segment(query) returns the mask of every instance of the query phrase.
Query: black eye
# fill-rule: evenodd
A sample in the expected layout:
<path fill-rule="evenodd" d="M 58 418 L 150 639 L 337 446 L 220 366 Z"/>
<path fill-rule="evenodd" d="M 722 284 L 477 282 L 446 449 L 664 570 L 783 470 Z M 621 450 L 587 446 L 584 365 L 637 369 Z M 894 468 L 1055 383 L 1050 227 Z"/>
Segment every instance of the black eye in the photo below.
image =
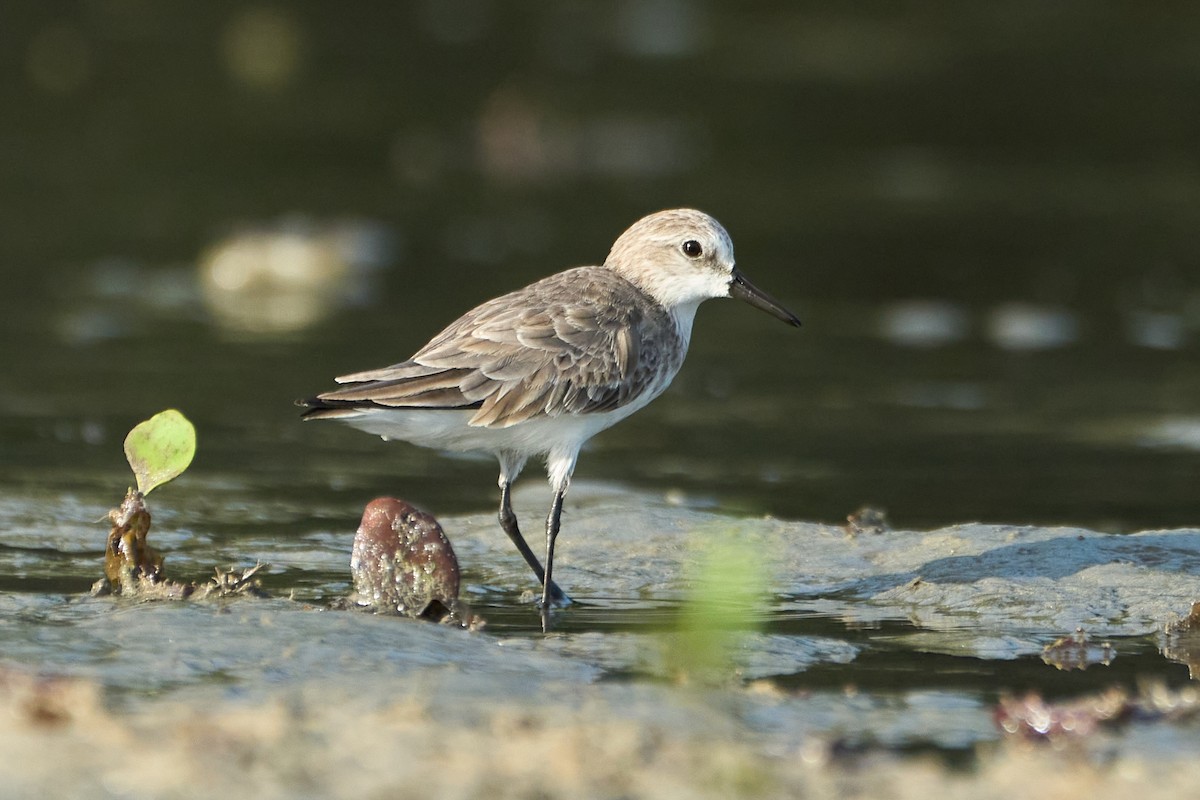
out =
<path fill-rule="evenodd" d="M 686 240 L 682 246 L 682 250 L 689 258 L 699 258 L 703 253 L 703 249 L 700 243 L 695 240 Z"/>

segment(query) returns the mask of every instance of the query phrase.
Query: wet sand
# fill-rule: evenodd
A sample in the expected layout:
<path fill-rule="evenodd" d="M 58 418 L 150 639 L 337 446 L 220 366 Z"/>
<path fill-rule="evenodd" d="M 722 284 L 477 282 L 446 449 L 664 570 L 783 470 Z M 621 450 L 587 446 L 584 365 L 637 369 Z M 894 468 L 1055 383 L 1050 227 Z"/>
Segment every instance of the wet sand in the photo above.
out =
<path fill-rule="evenodd" d="M 980 749 L 971 766 L 954 766 L 935 756 L 903 756 L 880 748 L 843 753 L 828 739 L 812 738 L 793 750 L 767 753 L 745 742 L 723 726 L 686 728 L 631 720 L 596 703 L 570 708 L 554 702 L 539 710 L 498 702 L 471 710 L 470 719 L 443 720 L 408 689 L 398 686 L 394 698 L 365 698 L 325 686 L 285 689 L 259 701 L 194 704 L 171 699 L 144 704 L 136 711 L 111 711 L 102 690 L 90 681 L 36 679 L 24 672 L 0 673 L 0 779 L 6 797 L 238 797 L 423 798 L 433 797 L 546 798 L 806 797 L 813 798 L 1007 798 L 1029 796 L 1066 798 L 1181 797 L 1196 786 L 1200 769 L 1185 753 L 1156 757 L 1008 742 Z"/>
<path fill-rule="evenodd" d="M 563 543 L 564 574 L 585 601 L 560 613 L 561 629 L 548 637 L 533 632 L 538 614 L 514 595 L 529 577 L 488 513 L 442 520 L 467 571 L 465 596 L 512 616 L 480 631 L 347 610 L 291 596 L 155 600 L 23 592 L 0 593 L 0 795 L 7 797 L 457 797 L 1054 797 L 1181 796 L 1200 776 L 1194 763 L 1200 699 L 1188 677 L 1199 643 L 1187 614 L 1200 589 L 1195 529 L 1114 535 L 1080 529 L 970 524 L 920 532 L 726 517 L 607 487 L 582 485 L 569 506 L 574 535 Z M 727 656 L 716 675 L 679 674 L 681 621 L 696 592 L 698 564 L 711 563 L 713 540 L 770 556 L 770 589 L 737 634 L 720 640 Z M 240 557 L 251 564 L 271 552 L 288 585 L 303 585 L 306 570 L 323 577 L 313 585 L 325 598 L 348 593 L 348 536 L 334 532 L 276 542 L 242 539 Z M 999 700 L 1001 691 L 1033 687 L 1063 703 L 1146 680 L 1164 681 L 1162 693 L 1139 693 L 1113 718 L 1076 707 Z M 214 549 L 164 529 L 167 566 L 195 576 L 211 566 Z M 87 574 L 99 574 L 99 560 L 80 551 L 68 562 Z M 996 722 L 1001 707 L 1019 732 L 1007 733 Z M 63 542 L 81 541 L 89 531 L 59 531 Z M 1045 737 L 1035 729 L 1048 720 L 1059 734 Z"/>

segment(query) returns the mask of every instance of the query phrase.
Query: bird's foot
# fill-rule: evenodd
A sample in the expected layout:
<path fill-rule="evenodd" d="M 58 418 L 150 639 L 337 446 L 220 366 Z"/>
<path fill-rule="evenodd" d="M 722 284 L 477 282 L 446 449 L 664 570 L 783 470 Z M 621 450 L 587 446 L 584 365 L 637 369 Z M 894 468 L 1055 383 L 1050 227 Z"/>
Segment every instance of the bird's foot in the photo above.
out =
<path fill-rule="evenodd" d="M 573 605 L 574 601 L 554 584 L 551 588 L 549 605 L 551 609 L 563 608 Z M 540 588 L 536 590 L 527 590 L 521 594 L 521 602 L 532 602 L 534 606 L 540 609 L 544 606 L 543 601 L 542 591 Z"/>

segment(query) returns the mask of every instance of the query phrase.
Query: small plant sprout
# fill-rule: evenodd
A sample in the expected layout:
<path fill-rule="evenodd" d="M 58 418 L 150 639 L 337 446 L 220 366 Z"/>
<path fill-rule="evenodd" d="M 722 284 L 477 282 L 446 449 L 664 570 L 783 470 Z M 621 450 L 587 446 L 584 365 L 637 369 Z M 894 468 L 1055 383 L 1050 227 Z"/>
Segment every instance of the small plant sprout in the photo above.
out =
<path fill-rule="evenodd" d="M 152 519 L 143 498 L 156 487 L 173 479 L 186 470 L 193 458 L 196 445 L 194 426 L 178 411 L 171 408 L 133 427 L 124 441 L 124 452 L 136 478 L 137 490 L 130 488 L 121 506 L 110 511 L 108 517 L 112 527 L 107 540 L 105 554 L 105 578 L 93 591 L 132 595 L 163 583 L 163 558 L 147 541 Z"/>
<path fill-rule="evenodd" d="M 169 409 L 159 413 L 135 426 L 129 433 L 124 442 L 124 452 L 136 478 L 138 490 L 144 496 L 157 487 L 176 478 L 186 470 L 193 458 L 196 446 L 195 426 L 177 410 Z"/>

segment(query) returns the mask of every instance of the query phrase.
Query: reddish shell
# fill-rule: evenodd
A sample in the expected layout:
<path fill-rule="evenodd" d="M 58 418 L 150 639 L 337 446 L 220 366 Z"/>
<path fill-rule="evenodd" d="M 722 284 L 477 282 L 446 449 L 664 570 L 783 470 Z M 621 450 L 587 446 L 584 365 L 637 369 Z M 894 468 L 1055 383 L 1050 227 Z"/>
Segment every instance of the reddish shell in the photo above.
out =
<path fill-rule="evenodd" d="M 436 519 L 402 500 L 384 496 L 367 504 L 354 540 L 351 563 L 357 602 L 383 612 L 398 613 L 413 617 L 432 616 L 439 618 L 456 607 L 459 588 L 459 566 L 452 547 Z"/>

